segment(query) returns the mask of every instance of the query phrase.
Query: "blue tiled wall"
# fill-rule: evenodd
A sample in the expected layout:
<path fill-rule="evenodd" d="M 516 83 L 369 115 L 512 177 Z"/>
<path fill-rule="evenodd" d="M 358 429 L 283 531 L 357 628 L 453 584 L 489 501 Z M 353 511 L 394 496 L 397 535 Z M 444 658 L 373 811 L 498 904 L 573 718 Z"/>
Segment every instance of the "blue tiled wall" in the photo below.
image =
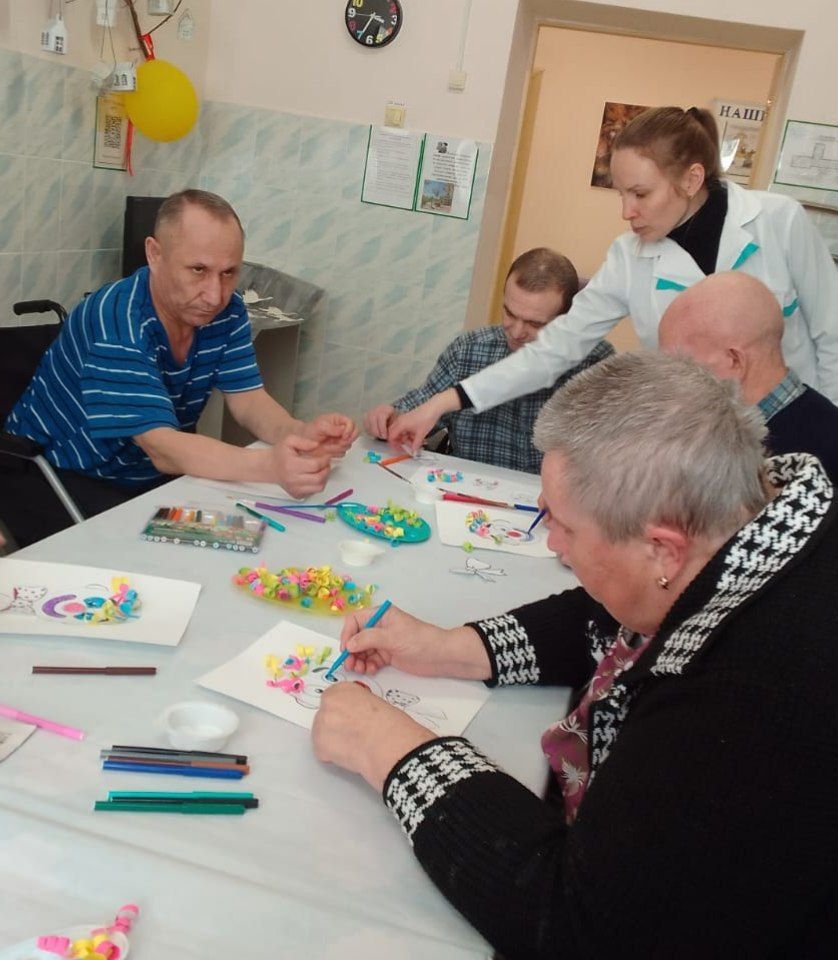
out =
<path fill-rule="evenodd" d="M 247 233 L 246 257 L 315 282 L 328 291 L 323 310 L 304 325 L 294 410 L 302 418 L 329 407 L 356 415 L 372 404 L 392 399 L 424 376 L 440 350 L 462 329 L 490 158 L 490 145 L 482 143 L 470 219 L 463 221 L 362 204 L 360 199 L 368 126 L 215 102 L 204 103 L 198 126 L 186 139 L 163 145 L 136 136 L 134 155 L 135 176 L 91 168 L 95 92 L 86 71 L 0 49 L 0 322 L 10 322 L 10 304 L 18 299 L 51 296 L 71 306 L 81 294 L 119 275 L 124 199 L 126 195 L 164 195 L 187 186 L 199 186 L 222 194 L 238 209 Z"/>

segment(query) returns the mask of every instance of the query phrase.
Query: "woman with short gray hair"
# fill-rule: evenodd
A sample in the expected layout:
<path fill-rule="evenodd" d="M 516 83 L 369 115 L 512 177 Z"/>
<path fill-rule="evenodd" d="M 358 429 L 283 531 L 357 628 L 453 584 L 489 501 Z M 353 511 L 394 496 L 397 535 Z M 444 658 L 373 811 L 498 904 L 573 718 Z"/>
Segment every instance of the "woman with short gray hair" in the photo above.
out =
<path fill-rule="evenodd" d="M 836 935 L 838 826 L 834 811 L 838 772 L 838 712 L 835 708 L 838 556 L 833 488 L 816 458 L 803 453 L 763 460 L 764 427 L 755 411 L 693 361 L 651 353 L 618 355 L 578 375 L 548 402 L 535 426 L 535 442 L 544 452 L 542 483 L 550 547 L 574 570 L 581 587 L 466 626 L 443 630 L 391 607 L 373 631 L 363 629 L 371 611 L 350 614 L 342 632 L 350 669 L 369 674 L 389 664 L 416 674 L 572 687 L 579 691 L 569 714 L 544 732 L 541 745 L 553 771 L 546 801 L 536 798 L 462 737 L 436 737 L 411 718 L 352 684 L 338 684 L 324 695 L 313 732 L 316 755 L 363 775 L 395 813 L 425 870 L 448 898 L 505 957 L 819 957 Z"/>

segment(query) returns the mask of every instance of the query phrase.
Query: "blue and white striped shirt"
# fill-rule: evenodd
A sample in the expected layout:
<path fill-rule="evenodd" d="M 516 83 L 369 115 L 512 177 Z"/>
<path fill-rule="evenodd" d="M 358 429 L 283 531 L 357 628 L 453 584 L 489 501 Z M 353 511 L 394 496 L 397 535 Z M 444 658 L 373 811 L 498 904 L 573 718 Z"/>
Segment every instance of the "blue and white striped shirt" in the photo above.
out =
<path fill-rule="evenodd" d="M 172 355 L 165 329 L 157 316 L 149 290 L 149 270 L 145 266 L 126 279 L 106 285 L 83 300 L 68 317 L 60 334 L 44 355 L 27 390 L 7 418 L 5 429 L 13 434 L 27 436 L 44 446 L 46 458 L 55 466 L 131 486 L 160 478 L 160 474 L 132 437 L 158 427 L 193 429 L 214 387 L 227 394 L 254 390 L 262 385 L 252 345 L 250 324 L 245 306 L 238 292 L 211 322 L 197 329 L 186 361 L 181 366 Z"/>

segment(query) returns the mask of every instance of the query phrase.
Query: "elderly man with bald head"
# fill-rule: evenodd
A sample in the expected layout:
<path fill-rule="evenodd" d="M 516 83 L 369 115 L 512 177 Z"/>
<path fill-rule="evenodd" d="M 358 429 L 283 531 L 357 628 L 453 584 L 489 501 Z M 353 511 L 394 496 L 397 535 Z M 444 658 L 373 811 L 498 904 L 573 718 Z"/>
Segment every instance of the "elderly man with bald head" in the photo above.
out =
<path fill-rule="evenodd" d="M 743 399 L 759 407 L 767 423 L 769 433 L 767 442 L 772 453 L 807 452 L 818 456 L 832 480 L 838 479 L 838 407 L 805 383 L 786 364 L 782 354 L 783 316 L 777 300 L 763 283 L 747 274 L 729 272 L 712 275 L 681 293 L 665 312 L 659 327 L 659 348 L 665 352 L 686 354 L 709 368 L 720 378 L 739 382 Z"/>

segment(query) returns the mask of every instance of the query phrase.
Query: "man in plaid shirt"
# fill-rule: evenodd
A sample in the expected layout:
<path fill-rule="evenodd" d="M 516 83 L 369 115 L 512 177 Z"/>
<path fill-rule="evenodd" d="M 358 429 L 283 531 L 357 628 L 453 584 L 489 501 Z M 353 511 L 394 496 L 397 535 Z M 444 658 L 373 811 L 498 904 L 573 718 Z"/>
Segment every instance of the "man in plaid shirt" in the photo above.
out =
<path fill-rule="evenodd" d="M 547 248 L 535 248 L 520 255 L 512 264 L 506 277 L 500 325 L 483 327 L 460 334 L 443 352 L 423 385 L 408 392 L 391 404 L 382 404 L 366 412 L 364 422 L 367 433 L 386 440 L 388 425 L 394 417 L 415 407 L 480 370 L 497 362 L 537 337 L 539 331 L 557 316 L 566 313 L 579 286 L 576 270 L 567 258 Z M 560 377 L 553 386 L 504 403 L 480 414 L 469 408 L 446 415 L 436 426 L 448 430 L 451 452 L 455 456 L 533 473 L 539 473 L 542 456 L 533 446 L 531 436 L 534 422 L 542 406 L 556 389 L 581 370 L 612 354 L 614 348 L 602 340 L 583 361 Z"/>

